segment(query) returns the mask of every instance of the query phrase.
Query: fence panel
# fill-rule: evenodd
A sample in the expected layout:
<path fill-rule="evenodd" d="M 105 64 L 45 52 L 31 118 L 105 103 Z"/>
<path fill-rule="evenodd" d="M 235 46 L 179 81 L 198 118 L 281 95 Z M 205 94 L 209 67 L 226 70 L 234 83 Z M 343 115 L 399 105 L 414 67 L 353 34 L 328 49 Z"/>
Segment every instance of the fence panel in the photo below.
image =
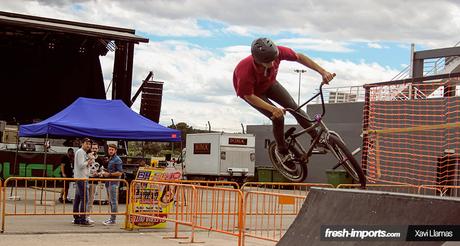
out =
<path fill-rule="evenodd" d="M 296 217 L 305 200 L 306 196 L 296 195 L 291 195 L 269 192 L 250 191 L 245 192 L 244 201 L 244 216 L 245 220 L 244 227 L 244 238 L 249 237 L 270 241 L 277 242 L 282 237 Z"/>
<path fill-rule="evenodd" d="M 125 228 L 127 220 L 127 209 L 122 209 L 125 211 L 111 212 L 108 196 L 105 190 L 103 182 L 115 182 L 126 187 L 130 187 L 127 181 L 122 179 L 84 179 L 62 178 L 19 177 L 10 177 L 4 181 L 4 191 L 2 194 L 2 233 L 5 228 L 5 217 L 24 216 L 44 216 L 71 215 L 123 215 L 125 218 Z M 93 194 L 92 204 L 86 212 L 73 212 L 73 207 L 72 203 L 66 202 L 67 193 L 61 203 L 57 203 L 64 186 L 70 186 L 78 181 L 86 182 L 83 193 Z M 83 204 L 89 204 L 88 197 L 84 196 Z M 128 194 L 124 200 L 127 208 L 128 202 Z M 70 187 L 68 194 L 72 193 L 74 187 Z"/>

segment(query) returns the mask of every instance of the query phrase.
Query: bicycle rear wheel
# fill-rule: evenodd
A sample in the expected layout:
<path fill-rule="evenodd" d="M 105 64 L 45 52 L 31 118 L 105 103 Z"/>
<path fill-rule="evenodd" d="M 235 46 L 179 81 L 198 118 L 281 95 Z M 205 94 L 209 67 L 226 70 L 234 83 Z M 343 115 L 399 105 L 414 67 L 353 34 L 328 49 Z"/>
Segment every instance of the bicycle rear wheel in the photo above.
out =
<path fill-rule="evenodd" d="M 270 159 L 273 165 L 280 173 L 282 175 L 289 180 L 293 182 L 303 182 L 307 176 L 308 172 L 306 163 L 303 163 L 297 160 L 291 159 L 292 163 L 290 164 L 290 168 L 285 167 L 286 163 L 281 163 L 277 158 L 275 153 L 276 145 L 277 147 L 276 142 L 271 142 L 268 150 Z M 292 156 L 294 156 L 292 152 L 290 151 L 289 151 Z"/>
<path fill-rule="evenodd" d="M 343 167 L 347 172 L 355 181 L 360 183 L 362 188 L 365 188 L 366 184 L 366 178 L 362 169 L 354 157 L 345 144 L 339 137 L 334 135 L 329 135 L 329 143 L 331 147 L 331 151 L 335 152 L 336 156 Z"/>

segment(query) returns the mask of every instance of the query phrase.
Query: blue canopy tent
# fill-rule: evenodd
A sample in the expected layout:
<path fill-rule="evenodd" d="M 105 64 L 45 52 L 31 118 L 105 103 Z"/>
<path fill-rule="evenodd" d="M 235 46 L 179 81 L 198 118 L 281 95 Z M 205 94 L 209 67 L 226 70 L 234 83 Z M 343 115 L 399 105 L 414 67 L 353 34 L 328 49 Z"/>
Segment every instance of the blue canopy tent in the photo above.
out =
<path fill-rule="evenodd" d="M 164 127 L 136 113 L 129 108 L 120 100 L 114 100 L 92 99 L 80 97 L 69 106 L 53 116 L 45 120 L 35 124 L 21 125 L 19 131 L 19 137 L 43 136 L 50 137 L 91 137 L 103 139 L 130 140 L 173 142 L 177 142 L 181 141 L 181 132 L 177 130 Z"/>
<path fill-rule="evenodd" d="M 65 109 L 45 120 L 35 124 L 21 125 L 19 128 L 19 137 L 45 137 L 45 144 L 49 137 L 90 137 L 103 139 L 126 140 L 157 141 L 166 142 L 177 142 L 181 141 L 181 132 L 177 130 L 164 127 L 136 113 L 129 108 L 120 100 L 114 100 L 92 99 L 80 97 Z M 45 147 L 44 163 L 46 166 L 47 152 Z M 43 197 L 43 182 L 40 202 L 42 203 Z M 42 172 L 44 177 L 46 172 Z"/>

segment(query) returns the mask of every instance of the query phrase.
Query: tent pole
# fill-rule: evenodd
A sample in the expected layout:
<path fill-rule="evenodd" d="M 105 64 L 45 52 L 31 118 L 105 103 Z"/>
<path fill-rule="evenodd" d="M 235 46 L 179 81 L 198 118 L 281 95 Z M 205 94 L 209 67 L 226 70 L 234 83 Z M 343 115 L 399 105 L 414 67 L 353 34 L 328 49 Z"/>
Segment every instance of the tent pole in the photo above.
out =
<path fill-rule="evenodd" d="M 47 171 L 47 150 L 48 152 L 47 146 L 48 138 L 48 134 L 47 132 L 46 137 L 44 143 L 44 163 L 43 178 L 45 178 L 45 175 Z M 46 183 L 46 181 L 44 181 L 42 182 L 41 193 L 40 203 L 42 206 L 43 202 L 43 197 L 44 183 Z"/>
<path fill-rule="evenodd" d="M 13 168 L 13 175 L 15 175 L 17 162 L 17 159 L 19 147 L 19 128 L 20 126 L 18 122 L 17 124 L 18 130 L 16 142 L 16 148 L 14 161 Z M 11 186 L 10 195 L 10 199 L 12 198 L 13 194 L 13 186 Z"/>

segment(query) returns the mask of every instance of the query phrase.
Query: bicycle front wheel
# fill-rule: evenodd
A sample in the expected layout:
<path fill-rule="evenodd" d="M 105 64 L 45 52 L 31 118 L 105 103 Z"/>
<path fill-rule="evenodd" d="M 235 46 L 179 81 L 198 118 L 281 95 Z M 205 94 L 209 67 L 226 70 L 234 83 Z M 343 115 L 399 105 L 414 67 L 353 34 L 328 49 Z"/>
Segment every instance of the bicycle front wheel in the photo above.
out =
<path fill-rule="evenodd" d="M 271 142 L 268 150 L 270 159 L 273 165 L 278 171 L 281 174 L 290 181 L 298 183 L 303 181 L 307 177 L 308 171 L 306 163 L 301 162 L 294 160 L 290 160 L 292 161 L 290 164 L 286 163 L 281 163 L 276 156 L 275 152 L 276 146 L 276 142 Z M 289 150 L 290 154 L 295 155 L 290 151 L 292 150 Z"/>
<path fill-rule="evenodd" d="M 339 137 L 334 135 L 329 135 L 329 142 L 331 149 L 335 154 L 338 160 L 346 171 L 355 181 L 360 183 L 362 188 L 365 188 L 366 184 L 366 178 L 362 169 L 354 157 L 345 144 Z"/>

